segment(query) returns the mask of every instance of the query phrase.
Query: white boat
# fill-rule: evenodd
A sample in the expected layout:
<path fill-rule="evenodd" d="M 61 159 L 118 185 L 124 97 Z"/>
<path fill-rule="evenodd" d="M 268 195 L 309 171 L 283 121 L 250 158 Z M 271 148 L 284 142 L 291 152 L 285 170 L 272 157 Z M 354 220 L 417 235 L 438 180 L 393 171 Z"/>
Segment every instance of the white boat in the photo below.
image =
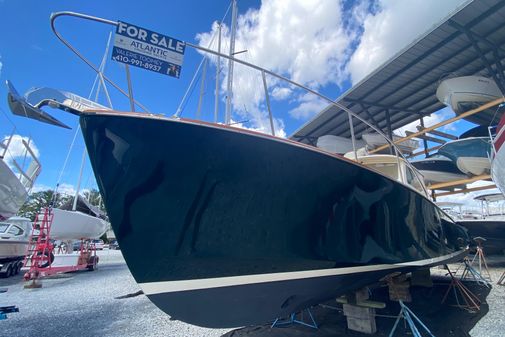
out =
<path fill-rule="evenodd" d="M 368 149 L 372 150 L 376 148 L 387 144 L 387 143 L 383 136 L 377 133 L 369 133 L 367 134 L 363 134 L 362 138 L 366 143 Z M 414 139 L 409 139 L 395 145 L 404 153 L 411 153 L 416 150 L 419 146 L 419 142 Z M 404 137 L 397 135 L 393 135 L 393 139 L 395 142 Z"/>
<path fill-rule="evenodd" d="M 91 239 L 98 238 L 105 233 L 108 227 L 107 221 L 78 211 L 69 211 L 56 208 L 52 210 L 54 215 L 52 224 L 51 225 L 51 239 L 68 240 Z"/>
<path fill-rule="evenodd" d="M 461 157 L 457 159 L 457 165 L 460 170 L 465 173 L 469 175 L 478 176 L 486 174 L 489 174 L 490 170 L 490 161 L 488 158 L 468 157 Z"/>
<path fill-rule="evenodd" d="M 59 208 L 52 209 L 53 215 L 53 220 L 51 226 L 51 239 L 66 240 L 95 239 L 100 237 L 109 229 L 110 225 L 105 219 L 99 216 L 104 216 L 97 208 L 91 205 L 83 198 L 79 196 L 76 210 L 72 210 L 70 203 L 68 203 Z"/>
<path fill-rule="evenodd" d="M 460 171 L 470 176 L 477 176 L 490 173 L 491 164 L 489 159 L 491 152 L 490 138 L 488 136 L 484 137 L 472 137 L 455 140 L 445 143 L 438 151 L 438 153 L 451 159 L 457 166 Z"/>
<path fill-rule="evenodd" d="M 467 176 L 459 170 L 455 163 L 449 158 L 443 155 L 436 154 L 424 159 L 412 161 L 412 165 L 417 168 L 424 178 L 424 181 L 427 185 L 432 184 L 441 183 L 459 180 L 467 178 Z"/>
<path fill-rule="evenodd" d="M 485 103 L 502 97 L 502 94 L 495 82 L 491 79 L 481 76 L 464 76 L 460 77 L 450 78 L 442 81 L 437 88 L 436 95 L 440 102 L 451 107 L 456 114 L 462 113 Z"/>
<path fill-rule="evenodd" d="M 29 146 L 28 142 L 22 140 L 25 150 L 24 163 L 28 163 L 25 170 L 13 157 L 9 163 L 5 160 L 9 152 L 9 149 L 14 133 L 10 137 L 0 142 L 0 221 L 7 219 L 15 215 L 24 203 L 36 179 L 40 173 L 41 169 L 40 163 Z"/>
<path fill-rule="evenodd" d="M 351 139 L 339 136 L 331 135 L 325 135 L 318 138 L 316 146 L 328 152 L 336 154 L 344 154 L 350 151 L 353 151 L 353 145 Z M 360 140 L 356 140 L 355 143 L 356 149 L 366 146 L 365 145 L 364 141 Z"/>
<path fill-rule="evenodd" d="M 0 261 L 4 260 L 13 259 L 20 257 L 24 257 L 27 251 L 29 240 L 29 236 L 31 232 L 31 222 L 29 219 L 20 217 L 11 217 L 11 218 L 0 223 Z"/>

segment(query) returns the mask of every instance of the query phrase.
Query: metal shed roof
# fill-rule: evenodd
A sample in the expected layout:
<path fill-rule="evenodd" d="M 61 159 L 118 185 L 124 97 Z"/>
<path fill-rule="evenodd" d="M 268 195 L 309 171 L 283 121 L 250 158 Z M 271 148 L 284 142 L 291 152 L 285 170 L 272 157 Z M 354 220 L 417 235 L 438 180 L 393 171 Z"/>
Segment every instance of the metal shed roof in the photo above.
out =
<path fill-rule="evenodd" d="M 501 90 L 505 92 L 505 75 L 501 64 L 505 59 L 505 0 L 475 0 L 459 8 L 451 15 L 433 29 L 422 36 L 341 96 L 337 101 L 372 124 L 388 133 L 388 119 L 393 130 L 433 113 L 445 107 L 437 98 L 435 94 L 440 80 L 450 74 L 462 76 L 479 74 L 494 78 Z M 328 134 L 346 137 L 351 137 L 347 114 L 333 105 L 329 105 L 294 133 L 290 138 L 304 142 L 314 144 L 316 138 Z M 471 121 L 487 126 L 493 118 L 500 118 L 491 112 L 476 114 Z M 367 125 L 353 118 L 355 134 L 358 138 L 367 131 Z"/>

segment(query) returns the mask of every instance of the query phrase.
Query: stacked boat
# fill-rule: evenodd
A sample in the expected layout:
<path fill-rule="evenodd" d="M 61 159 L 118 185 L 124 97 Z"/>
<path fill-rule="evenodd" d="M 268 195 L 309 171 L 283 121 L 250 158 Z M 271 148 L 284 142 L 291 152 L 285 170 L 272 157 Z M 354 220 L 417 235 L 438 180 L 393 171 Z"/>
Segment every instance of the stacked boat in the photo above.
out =
<path fill-rule="evenodd" d="M 497 99 L 503 97 L 502 93 L 493 79 L 476 75 L 471 76 L 465 76 L 448 78 L 440 82 L 436 92 L 436 95 L 440 102 L 450 107 L 458 115 L 478 107 L 486 103 Z M 496 107 L 492 107 L 477 114 L 470 115 L 464 118 L 471 122 L 481 125 L 485 125 L 487 121 L 493 119 L 497 112 Z"/>
<path fill-rule="evenodd" d="M 382 135 L 378 133 L 370 132 L 372 133 L 366 133 L 362 135 L 363 140 L 366 144 L 367 150 L 374 150 L 378 148 L 388 144 L 387 139 Z M 408 139 L 397 144 L 397 147 L 400 149 L 402 153 L 406 155 L 410 154 L 416 150 L 419 146 L 418 140 L 414 139 Z M 393 133 L 393 141 L 396 141 L 404 137 Z M 389 147 L 384 151 L 389 152 Z"/>
<path fill-rule="evenodd" d="M 431 155 L 424 159 L 413 161 L 412 164 L 420 171 L 424 178 L 426 184 L 432 184 L 441 183 L 465 179 L 471 177 L 489 174 L 491 169 L 491 141 L 489 130 L 495 129 L 479 126 L 464 133 L 456 140 L 450 141 L 442 145 L 435 154 Z"/>

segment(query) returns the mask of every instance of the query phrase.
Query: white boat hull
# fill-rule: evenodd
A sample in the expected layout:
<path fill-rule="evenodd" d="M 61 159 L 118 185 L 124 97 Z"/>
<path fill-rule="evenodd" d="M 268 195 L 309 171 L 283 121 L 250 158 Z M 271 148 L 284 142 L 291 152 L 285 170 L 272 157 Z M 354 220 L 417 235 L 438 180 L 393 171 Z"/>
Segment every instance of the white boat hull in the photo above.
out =
<path fill-rule="evenodd" d="M 459 157 L 456 162 L 458 169 L 464 173 L 468 175 L 472 175 L 477 176 L 485 174 L 489 174 L 491 169 L 491 163 L 488 158 L 476 157 Z"/>
<path fill-rule="evenodd" d="M 442 81 L 437 89 L 436 95 L 440 102 L 452 108 L 454 112 L 459 113 L 465 112 L 467 104 L 473 103 L 482 104 L 493 100 L 503 96 L 502 95 L 496 83 L 491 79 L 480 76 L 464 76 L 460 77 L 452 78 Z"/>
<path fill-rule="evenodd" d="M 25 256 L 28 246 L 28 241 L 8 240 L 0 240 L 0 260 Z"/>
<path fill-rule="evenodd" d="M 353 147 L 352 140 L 348 138 L 338 136 L 330 135 L 325 135 L 318 138 L 316 146 L 328 152 L 336 154 L 344 154 L 350 151 L 353 151 Z M 366 144 L 361 140 L 355 140 L 356 149 L 363 147 Z"/>
<path fill-rule="evenodd" d="M 11 217 L 10 219 L 1 223 L 2 228 L 0 232 L 0 260 L 24 257 L 28 249 L 29 235 L 31 232 L 32 224 L 30 220 L 26 218 L 16 217 Z"/>
<path fill-rule="evenodd" d="M 28 195 L 24 186 L 3 160 L 0 160 L 0 220 L 5 220 L 15 215 L 24 203 Z"/>
<path fill-rule="evenodd" d="M 64 240 L 94 239 L 98 238 L 104 234 L 110 225 L 105 220 L 76 211 L 68 211 L 55 208 L 52 210 L 54 215 L 52 224 L 51 225 L 51 238 L 55 239 Z"/>
<path fill-rule="evenodd" d="M 419 170 L 419 171 L 423 177 L 426 184 L 444 183 L 463 179 L 467 178 L 466 176 L 462 174 L 443 172 L 443 171 L 421 170 Z"/>
<path fill-rule="evenodd" d="M 373 149 L 383 145 L 387 144 L 386 140 L 380 134 L 374 133 L 368 134 L 363 134 L 363 140 L 365 141 L 369 148 Z M 419 146 L 419 142 L 414 139 L 409 139 L 407 140 L 395 145 L 404 153 L 410 153 L 416 150 Z M 402 138 L 401 136 L 393 135 L 393 140 L 396 141 Z"/>

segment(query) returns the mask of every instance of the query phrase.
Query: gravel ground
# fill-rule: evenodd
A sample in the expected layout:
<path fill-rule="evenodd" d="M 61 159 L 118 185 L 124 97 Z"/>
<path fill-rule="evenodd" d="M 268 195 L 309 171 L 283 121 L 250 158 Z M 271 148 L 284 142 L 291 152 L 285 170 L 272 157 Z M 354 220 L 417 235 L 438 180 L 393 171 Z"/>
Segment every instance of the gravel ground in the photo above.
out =
<path fill-rule="evenodd" d="M 43 287 L 39 289 L 24 289 L 21 275 L 7 279 L 0 279 L 0 287 L 8 287 L 8 292 L 0 295 L 0 306 L 15 305 L 19 307 L 20 313 L 9 314 L 8 320 L 0 321 L 0 336 L 35 336 L 39 337 L 88 336 L 164 336 L 175 337 L 198 336 L 268 336 L 321 336 L 325 330 L 324 323 L 319 332 L 303 327 L 269 329 L 267 326 L 248 328 L 251 333 L 218 329 L 206 329 L 171 320 L 168 316 L 158 309 L 143 295 L 119 299 L 117 297 L 135 293 L 140 290 L 131 275 L 119 251 L 99 251 L 100 259 L 99 270 L 92 272 L 85 271 L 62 275 L 52 279 L 42 280 Z M 458 319 L 468 323 L 470 336 L 504 336 L 505 320 L 503 314 L 505 307 L 505 287 L 494 285 L 490 291 L 482 291 L 485 301 L 479 314 L 470 315 L 463 313 L 454 316 L 457 324 Z M 332 330 L 331 324 L 345 325 L 342 315 L 323 308 L 316 308 L 316 320 L 323 322 L 328 317 L 339 317 L 335 322 L 326 324 L 326 330 L 332 335 L 340 335 L 365 336 L 351 333 L 342 328 Z M 505 268 L 505 258 L 488 258 L 491 273 L 495 283 Z M 468 332 L 460 333 L 452 331 L 446 335 L 455 336 L 468 336 Z M 390 321 L 385 324 L 378 322 L 379 329 L 384 324 L 384 330 L 390 331 Z M 442 322 L 452 313 L 447 308 L 447 314 L 439 315 Z M 441 275 L 444 271 L 433 269 L 432 273 Z M 427 303 L 426 308 L 431 310 L 431 304 Z M 435 296 L 438 304 L 440 296 Z M 434 334 L 439 337 L 444 334 Z M 435 302 L 433 306 L 438 307 Z"/>
<path fill-rule="evenodd" d="M 489 311 L 477 324 L 470 332 L 471 336 L 501 337 L 505 335 L 505 319 L 504 315 L 505 309 L 505 286 L 496 285 L 496 283 L 505 271 L 505 257 L 498 257 L 492 256 L 487 258 L 488 263 L 490 268 L 490 272 L 493 283 L 493 287 L 490 293 L 486 299 L 486 301 L 489 306 Z"/>
<path fill-rule="evenodd" d="M 143 295 L 121 299 L 114 299 L 140 290 L 130 273 L 119 251 L 105 250 L 98 253 L 100 257 L 99 269 L 93 272 L 84 271 L 62 275 L 54 279 L 46 279 L 42 281 L 43 287 L 39 289 L 24 289 L 21 275 L 7 279 L 0 279 L 0 287 L 7 287 L 9 291 L 0 295 L 0 306 L 17 305 L 21 312 L 8 315 L 8 319 L 0 322 L 0 336 L 35 336 L 39 337 L 94 336 L 128 337 L 149 336 L 179 337 L 194 336 L 220 336 L 229 330 L 208 329 L 197 327 L 177 321 L 171 321 L 169 317 L 156 307 Z"/>

